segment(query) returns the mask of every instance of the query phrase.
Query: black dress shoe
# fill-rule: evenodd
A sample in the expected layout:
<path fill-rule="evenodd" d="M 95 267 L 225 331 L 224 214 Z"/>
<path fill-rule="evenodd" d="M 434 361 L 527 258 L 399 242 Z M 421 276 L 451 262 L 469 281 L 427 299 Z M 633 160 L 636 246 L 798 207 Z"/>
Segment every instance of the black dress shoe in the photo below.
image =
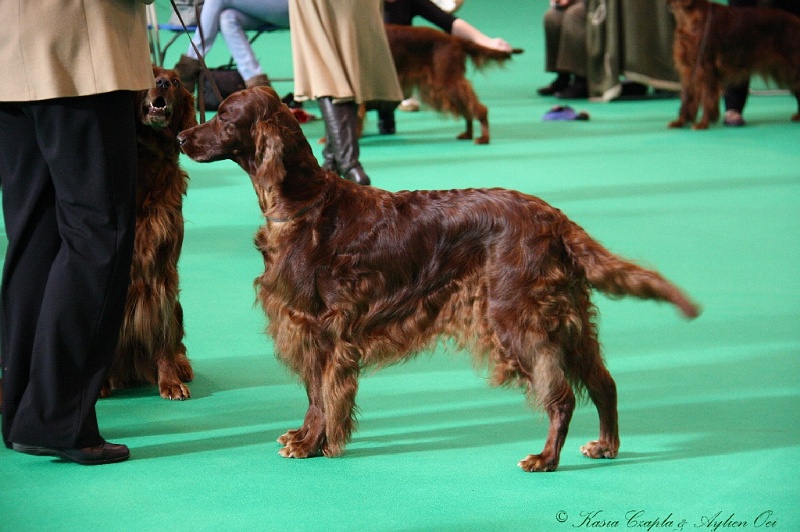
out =
<path fill-rule="evenodd" d="M 588 86 L 584 83 L 578 82 L 574 82 L 563 90 L 556 93 L 554 97 L 561 99 L 584 99 L 588 98 Z"/>
<path fill-rule="evenodd" d="M 542 96 L 551 96 L 567 88 L 570 84 L 571 76 L 564 74 L 559 74 L 557 78 L 552 82 L 548 85 L 537 89 L 537 93 Z"/>
<path fill-rule="evenodd" d="M 54 456 L 83 465 L 99 465 L 120 462 L 128 459 L 130 455 L 128 447 L 124 445 L 105 442 L 96 446 L 72 449 L 60 449 L 15 443 L 12 444 L 13 450 L 22 453 L 40 456 Z"/>

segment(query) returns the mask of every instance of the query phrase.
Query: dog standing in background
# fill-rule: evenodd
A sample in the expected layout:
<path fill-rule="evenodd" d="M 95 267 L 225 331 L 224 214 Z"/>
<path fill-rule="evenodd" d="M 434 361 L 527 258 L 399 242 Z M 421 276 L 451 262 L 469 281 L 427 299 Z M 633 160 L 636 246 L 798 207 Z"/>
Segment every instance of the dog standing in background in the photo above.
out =
<path fill-rule="evenodd" d="M 466 130 L 456 138 L 469 140 L 473 138 L 473 120 L 478 120 L 482 132 L 475 140 L 475 144 L 488 144 L 489 140 L 488 110 L 479 100 L 470 82 L 466 77 L 466 62 L 468 57 L 476 69 L 480 70 L 492 63 L 501 64 L 510 59 L 512 55 L 522 53 L 522 49 L 515 49 L 510 53 L 490 49 L 466 40 L 429 27 L 386 24 L 386 32 L 401 87 L 407 96 L 416 88 L 422 101 L 437 111 L 463 118 L 466 122 Z"/>
<path fill-rule="evenodd" d="M 774 81 L 780 86 L 791 90 L 798 101 L 798 112 L 792 116 L 792 121 L 800 121 L 800 18 L 782 10 L 762 7 L 730 7 L 706 0 L 666 0 L 674 13 L 676 23 L 673 52 L 675 64 L 680 76 L 682 87 L 681 104 L 678 118 L 668 124 L 675 129 L 690 123 L 694 129 L 706 129 L 720 118 L 719 101 L 725 85 L 742 83 L 755 74 Z M 698 111 L 702 106 L 702 119 L 696 123 Z"/>
<path fill-rule="evenodd" d="M 689 319 L 698 315 L 700 309 L 676 287 L 655 271 L 646 270 L 609 252 L 561 212 L 537 198 L 505 189 L 392 192 L 351 183 L 320 167 L 297 121 L 272 88 L 260 87 L 235 93 L 224 101 L 214 119 L 178 135 L 183 151 L 199 163 L 231 159 L 249 174 L 266 221 L 254 238 L 266 266 L 255 285 L 279 359 L 302 378 L 310 403 L 302 426 L 279 437 L 284 457 L 339 456 L 355 428 L 355 401 L 361 369 L 397 363 L 431 347 L 441 337 L 452 338 L 490 370 L 493 385 L 518 385 L 548 414 L 550 426 L 543 452 L 527 456 L 518 464 L 526 471 L 555 471 L 577 399 L 572 389 L 587 391 L 600 416 L 600 438 L 581 447 L 584 455 L 593 458 L 615 458 L 619 445 L 616 386 L 601 358 L 590 294 L 593 288 L 615 296 L 629 296 L 671 302 Z"/>
<path fill-rule="evenodd" d="M 137 185 L 136 233 L 129 291 L 116 355 L 103 396 L 109 395 L 112 389 L 138 384 L 157 384 L 162 398 L 180 400 L 190 398 L 190 390 L 184 383 L 192 380 L 193 372 L 183 342 L 184 332 L 182 307 L 178 299 L 179 281 L 177 265 L 183 243 L 184 227 L 182 204 L 188 183 L 188 176 L 179 166 L 180 149 L 177 140 L 178 133 L 197 124 L 192 95 L 182 86 L 176 73 L 154 66 L 156 86 L 137 95 L 138 176 Z"/>

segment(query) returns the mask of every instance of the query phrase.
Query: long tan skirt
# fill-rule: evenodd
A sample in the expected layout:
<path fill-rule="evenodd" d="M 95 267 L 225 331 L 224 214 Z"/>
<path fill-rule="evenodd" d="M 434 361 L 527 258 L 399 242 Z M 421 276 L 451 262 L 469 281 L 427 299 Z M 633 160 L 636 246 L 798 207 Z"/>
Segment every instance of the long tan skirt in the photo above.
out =
<path fill-rule="evenodd" d="M 382 0 L 290 0 L 289 7 L 291 36 L 294 70 L 295 98 L 300 100 L 330 97 L 336 101 L 351 100 L 359 103 L 378 100 L 389 101 L 399 101 L 403 99 L 384 28 L 382 13 Z"/>

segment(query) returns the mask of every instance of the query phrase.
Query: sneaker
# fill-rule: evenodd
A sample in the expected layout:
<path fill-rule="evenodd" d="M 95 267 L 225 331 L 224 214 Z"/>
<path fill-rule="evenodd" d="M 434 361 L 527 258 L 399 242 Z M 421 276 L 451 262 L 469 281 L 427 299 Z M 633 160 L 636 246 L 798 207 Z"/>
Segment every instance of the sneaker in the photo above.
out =
<path fill-rule="evenodd" d="M 402 111 L 409 112 L 415 112 L 419 111 L 420 107 L 420 103 L 417 99 L 412 97 L 404 100 L 399 104 L 398 109 Z"/>
<path fill-rule="evenodd" d="M 734 110 L 726 110 L 724 117 L 724 125 L 732 127 L 740 127 L 745 125 L 745 122 L 740 111 Z"/>

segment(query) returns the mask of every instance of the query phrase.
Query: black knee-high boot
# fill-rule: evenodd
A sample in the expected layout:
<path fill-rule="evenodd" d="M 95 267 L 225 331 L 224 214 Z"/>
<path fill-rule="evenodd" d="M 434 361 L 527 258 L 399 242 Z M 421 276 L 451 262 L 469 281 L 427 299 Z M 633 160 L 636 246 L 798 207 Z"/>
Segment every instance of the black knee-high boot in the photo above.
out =
<path fill-rule="evenodd" d="M 340 175 L 346 179 L 362 185 L 370 185 L 370 180 L 359 162 L 358 125 L 358 105 L 354 102 L 334 103 L 330 97 L 318 99 L 318 104 L 325 123 L 327 144 L 323 152 L 325 159 L 324 166 L 329 169 L 333 164 Z"/>

